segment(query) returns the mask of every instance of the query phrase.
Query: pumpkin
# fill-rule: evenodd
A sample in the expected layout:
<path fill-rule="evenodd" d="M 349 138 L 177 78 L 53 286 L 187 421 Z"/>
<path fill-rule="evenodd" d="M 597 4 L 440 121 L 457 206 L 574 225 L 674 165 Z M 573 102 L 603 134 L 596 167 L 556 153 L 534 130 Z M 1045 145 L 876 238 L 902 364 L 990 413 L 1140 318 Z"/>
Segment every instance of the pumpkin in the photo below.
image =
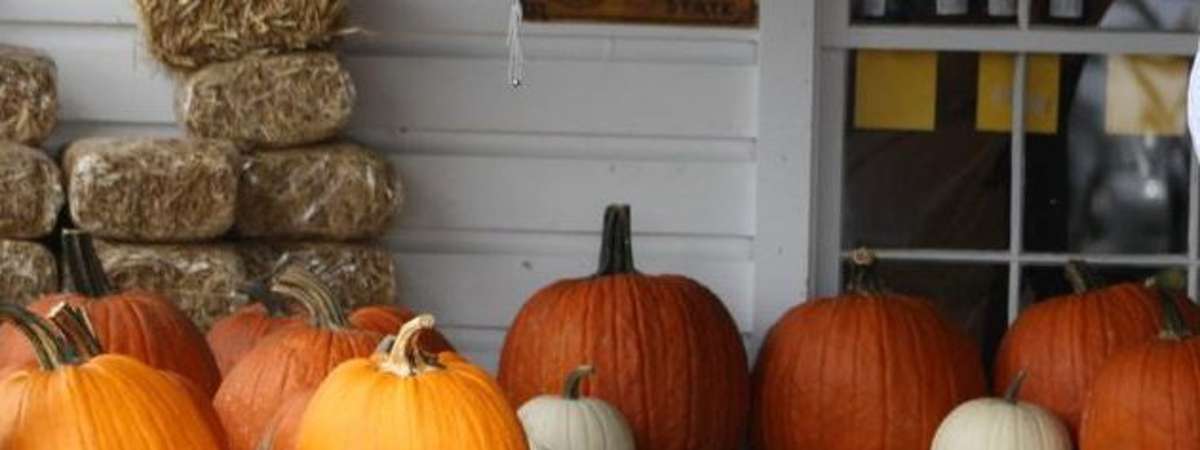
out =
<path fill-rule="evenodd" d="M 108 352 L 130 356 L 158 369 L 174 372 L 187 378 L 210 397 L 215 393 L 221 381 L 221 375 L 204 336 L 181 310 L 170 300 L 155 293 L 140 291 L 114 293 L 96 255 L 91 235 L 73 230 L 65 230 L 62 237 L 65 262 L 77 293 L 56 294 L 43 297 L 28 307 L 37 314 L 46 314 L 53 307 L 62 302 L 83 308 L 93 324 L 101 344 Z M 0 371 L 31 367 L 35 360 L 34 349 L 13 326 L 5 326 L 0 331 L 0 367 Z"/>
<path fill-rule="evenodd" d="M 811 300 L 790 310 L 771 328 L 762 347 L 755 371 L 755 402 L 753 436 L 759 450 L 843 450 L 928 449 L 939 423 L 956 405 L 986 393 L 985 380 L 978 349 L 965 335 L 944 321 L 932 305 L 924 299 L 887 292 L 876 274 L 874 255 L 864 249 L 853 254 L 848 292 L 840 296 Z"/>
<path fill-rule="evenodd" d="M 293 450 L 297 449 L 296 434 L 305 410 L 316 390 L 312 390 L 296 395 L 282 406 L 271 420 L 269 428 L 256 450 Z"/>
<path fill-rule="evenodd" d="M 1060 420 L 1051 413 L 1042 408 L 1032 404 L 1018 401 L 1018 394 L 1026 377 L 1026 372 L 1020 372 L 1002 399 L 993 398 L 977 399 L 960 405 L 943 421 L 934 438 L 932 450 L 1072 450 L 1070 435 Z"/>
<path fill-rule="evenodd" d="M 349 320 L 352 325 L 357 328 L 375 331 L 385 335 L 396 334 L 404 324 L 418 316 L 407 308 L 390 305 L 369 305 L 357 308 L 350 315 Z M 419 339 L 421 348 L 433 353 L 452 352 L 456 350 L 438 330 L 432 330 L 426 333 L 422 333 Z"/>
<path fill-rule="evenodd" d="M 1042 406 L 1060 417 L 1074 436 L 1078 432 L 1084 401 L 1097 372 L 1110 355 L 1124 348 L 1146 342 L 1157 334 L 1161 326 L 1161 309 L 1157 296 L 1143 284 L 1125 283 L 1104 287 L 1083 261 L 1071 261 L 1065 269 L 1076 293 L 1045 300 L 1024 309 L 1003 339 L 996 357 L 994 380 L 999 387 L 1010 384 L 1019 371 L 1028 370 L 1039 375 L 1028 381 L 1021 392 L 1021 399 Z M 1196 308 L 1184 299 L 1178 299 L 1178 303 L 1193 324 L 1197 316 Z"/>
<path fill-rule="evenodd" d="M 256 282 L 246 286 L 247 296 L 258 303 L 243 307 L 234 313 L 215 322 L 206 336 L 222 375 L 227 375 L 234 365 L 264 337 L 282 328 L 300 323 L 304 319 L 293 316 L 285 303 L 267 290 L 266 286 Z"/>
<path fill-rule="evenodd" d="M 1080 435 L 1080 450 L 1200 450 L 1200 428 L 1195 427 L 1200 418 L 1200 339 L 1194 336 L 1183 319 L 1174 296 L 1166 293 L 1166 286 L 1159 286 L 1163 291 L 1161 303 L 1165 318 L 1160 335 L 1150 341 L 1121 350 L 1108 359 L 1098 373 L 1085 404 Z"/>
<path fill-rule="evenodd" d="M 634 268 L 628 205 L 612 205 L 606 209 L 599 270 L 596 274 L 581 278 L 560 280 L 534 294 L 521 309 L 507 335 L 499 365 L 499 379 L 514 404 L 523 404 L 536 396 L 558 392 L 563 374 L 583 364 L 592 364 L 605 376 L 588 383 L 584 393 L 615 406 L 629 422 L 638 448 L 661 450 L 729 450 L 741 445 L 749 406 L 749 380 L 746 354 L 736 323 L 719 299 L 702 284 L 680 275 L 646 275 Z"/>
<path fill-rule="evenodd" d="M 315 276 L 299 266 L 292 266 L 283 270 L 275 279 L 271 289 L 274 293 L 298 301 L 308 312 L 308 322 L 286 327 L 265 337 L 239 361 L 227 375 L 214 400 L 214 407 L 228 435 L 231 450 L 250 450 L 256 447 L 269 427 L 270 421 L 281 406 L 296 395 L 316 387 L 334 367 L 346 360 L 370 355 L 383 336 L 376 332 L 351 328 L 340 305 Z"/>
<path fill-rule="evenodd" d="M 633 436 L 626 421 L 615 408 L 601 400 L 582 398 L 580 390 L 583 380 L 595 372 L 592 366 L 581 366 L 568 375 L 562 396 L 540 396 L 528 402 L 519 409 L 518 414 L 532 448 L 542 447 L 559 450 L 635 450 Z"/>
<path fill-rule="evenodd" d="M 359 358 L 343 363 L 319 386 L 303 414 L 297 434 L 298 450 L 341 450 L 345 449 L 380 450 L 526 450 L 525 439 L 516 415 L 498 386 L 484 371 L 451 352 L 432 354 L 419 348 L 419 335 L 427 332 L 435 325 L 432 316 L 423 315 L 404 325 L 390 345 L 381 346 L 384 351 L 371 358 Z"/>
<path fill-rule="evenodd" d="M 0 304 L 0 317 L 10 322 L 29 342 L 40 367 L 19 370 L 0 383 L 0 446 L 7 450 L 175 450 L 218 450 L 224 448 L 221 436 L 215 427 L 205 399 L 199 403 L 180 377 L 151 367 L 124 355 L 102 354 L 96 338 L 85 325 L 84 313 L 72 306 L 65 307 L 58 313 L 70 315 L 71 330 L 60 330 L 70 339 L 58 339 L 59 330 L 28 310 L 12 305 Z"/>

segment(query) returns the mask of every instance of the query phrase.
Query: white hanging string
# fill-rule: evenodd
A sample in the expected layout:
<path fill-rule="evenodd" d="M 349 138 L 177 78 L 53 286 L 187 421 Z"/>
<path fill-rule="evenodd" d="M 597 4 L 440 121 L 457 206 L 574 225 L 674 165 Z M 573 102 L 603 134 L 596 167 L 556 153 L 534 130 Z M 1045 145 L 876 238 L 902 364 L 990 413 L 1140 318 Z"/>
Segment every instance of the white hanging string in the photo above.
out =
<path fill-rule="evenodd" d="M 1193 150 L 1200 159 L 1200 48 L 1199 46 L 1197 52 L 1190 76 L 1189 81 L 1188 92 L 1187 113 L 1189 129 L 1192 139 Z"/>
<path fill-rule="evenodd" d="M 523 9 L 521 4 L 521 0 L 512 0 L 508 29 L 507 43 L 509 48 L 509 60 L 508 71 L 509 81 L 514 89 L 522 86 L 524 75 L 524 54 L 521 42 L 521 38 L 520 34 L 523 21 Z"/>

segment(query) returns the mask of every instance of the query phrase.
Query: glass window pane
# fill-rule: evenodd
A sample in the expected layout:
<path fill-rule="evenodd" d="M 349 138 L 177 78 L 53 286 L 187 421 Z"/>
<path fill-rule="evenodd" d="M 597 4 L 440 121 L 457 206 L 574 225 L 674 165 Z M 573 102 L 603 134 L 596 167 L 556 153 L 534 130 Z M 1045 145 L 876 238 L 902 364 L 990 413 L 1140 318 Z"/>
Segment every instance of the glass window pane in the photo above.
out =
<path fill-rule="evenodd" d="M 1029 132 L 1026 139 L 1025 229 L 1024 240 L 1026 250 L 1037 251 L 1124 254 L 1182 253 L 1186 250 L 1190 167 L 1190 142 L 1185 128 L 1186 84 L 1190 64 L 1187 58 L 1168 57 L 1064 55 L 1059 59 L 1061 75 L 1057 78 L 1031 75 L 1027 102 L 1036 107 L 1040 103 L 1058 102 L 1055 129 Z"/>
<path fill-rule="evenodd" d="M 952 25 L 973 24 L 1015 24 L 1016 14 L 1016 0 L 854 0 L 853 5 L 853 21 L 857 24 L 948 24 Z"/>
<path fill-rule="evenodd" d="M 1200 16 L 1200 2 L 1189 0 L 1033 0 L 1031 13 L 1035 23 L 1076 26 L 1118 30 L 1165 31 L 1196 31 Z"/>
<path fill-rule="evenodd" d="M 1072 293 L 1073 289 L 1066 278 L 1064 269 L 1060 266 L 1037 266 L 1023 268 L 1021 299 L 1022 307 L 1058 296 Z M 1164 267 L 1093 266 L 1092 269 L 1104 283 L 1113 284 L 1124 282 L 1142 282 L 1167 268 Z M 1184 270 L 1183 266 L 1171 268 Z"/>
<path fill-rule="evenodd" d="M 1011 135 L 1007 130 L 981 132 L 977 118 L 981 57 L 976 53 L 956 53 L 860 51 L 851 55 L 844 171 L 845 183 L 843 202 L 843 246 L 848 249 L 861 246 L 891 248 L 1000 249 L 1008 248 L 1010 191 Z M 985 96 L 988 109 L 1010 103 Z M 994 84 L 1011 87 L 1011 83 L 993 80 Z"/>

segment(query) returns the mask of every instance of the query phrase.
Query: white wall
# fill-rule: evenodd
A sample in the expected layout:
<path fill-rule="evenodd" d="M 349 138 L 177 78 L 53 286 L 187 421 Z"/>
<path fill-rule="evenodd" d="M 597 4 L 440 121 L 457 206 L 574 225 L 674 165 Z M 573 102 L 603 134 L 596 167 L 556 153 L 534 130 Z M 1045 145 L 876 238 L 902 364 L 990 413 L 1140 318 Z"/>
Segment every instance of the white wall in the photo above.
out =
<path fill-rule="evenodd" d="M 504 38 L 508 0 L 359 0 L 352 3 L 356 20 L 375 33 L 348 49 L 347 60 L 357 79 L 361 100 L 351 134 L 390 155 L 410 190 L 410 202 L 386 242 L 397 254 L 405 302 L 436 314 L 455 343 L 482 363 L 494 367 L 504 329 L 529 293 L 556 278 L 588 274 L 594 268 L 602 207 L 610 202 L 630 202 L 634 206 L 637 258 L 644 271 L 685 273 L 706 283 L 723 298 L 747 335 L 763 330 L 789 299 L 802 295 L 807 278 L 807 224 L 792 232 L 786 229 L 807 214 L 807 188 L 798 183 L 759 180 L 759 34 L 757 30 L 585 25 L 530 25 L 527 29 L 528 64 L 526 86 L 518 91 L 507 86 Z M 41 47 L 58 59 L 64 122 L 57 141 L 83 135 L 126 133 L 173 134 L 171 82 L 141 49 L 129 0 L 0 0 L 0 42 Z M 755 193 L 765 185 L 805 191 L 775 193 L 770 200 L 800 203 L 772 231 L 771 253 L 777 240 L 802 244 L 778 262 L 796 265 L 757 275 L 754 258 L 762 199 Z M 793 276 L 799 281 L 780 281 L 772 293 L 770 317 L 755 316 L 755 285 Z M 771 175 L 792 169 L 785 156 L 772 161 Z M 773 141 L 778 151 L 796 137 L 790 132 Z M 779 76 L 797 63 L 781 57 Z M 796 177 L 806 176 L 809 165 L 797 161 Z M 788 102 L 776 109 L 808 108 Z M 808 116 L 788 126 L 804 126 Z"/>

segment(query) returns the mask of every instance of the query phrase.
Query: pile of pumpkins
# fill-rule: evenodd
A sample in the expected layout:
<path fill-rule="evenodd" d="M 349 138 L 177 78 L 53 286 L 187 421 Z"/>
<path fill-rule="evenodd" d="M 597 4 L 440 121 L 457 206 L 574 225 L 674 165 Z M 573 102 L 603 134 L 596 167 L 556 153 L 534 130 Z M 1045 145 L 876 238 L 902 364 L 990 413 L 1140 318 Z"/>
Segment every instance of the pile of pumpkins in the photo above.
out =
<path fill-rule="evenodd" d="M 251 305 L 219 322 L 205 338 L 169 300 L 148 292 L 112 292 L 86 233 L 64 231 L 63 246 L 73 292 L 47 296 L 28 308 L 0 304 L 0 414 L 0 448 L 8 450 L 214 450 L 736 450 L 749 439 L 758 450 L 1022 449 L 1069 450 L 1075 441 L 1083 449 L 1200 449 L 1200 343 L 1188 330 L 1200 320 L 1200 310 L 1170 290 L 1182 281 L 1165 275 L 1149 283 L 1096 287 L 1083 264 L 1069 265 L 1079 292 L 1032 305 L 1018 318 L 1001 346 L 993 377 L 1004 398 L 986 398 L 987 384 L 977 348 L 966 336 L 944 321 L 926 300 L 889 292 L 876 274 L 874 256 L 864 251 L 854 255 L 848 292 L 840 297 L 810 300 L 788 312 L 769 332 L 752 375 L 741 335 L 721 301 L 703 285 L 682 276 L 640 274 L 633 265 L 629 206 L 613 205 L 606 212 L 599 271 L 591 276 L 559 281 L 532 295 L 506 336 L 497 381 L 459 355 L 434 328 L 434 318 L 394 307 L 370 307 L 350 311 L 305 269 L 283 263 L 270 279 L 245 289 Z"/>

